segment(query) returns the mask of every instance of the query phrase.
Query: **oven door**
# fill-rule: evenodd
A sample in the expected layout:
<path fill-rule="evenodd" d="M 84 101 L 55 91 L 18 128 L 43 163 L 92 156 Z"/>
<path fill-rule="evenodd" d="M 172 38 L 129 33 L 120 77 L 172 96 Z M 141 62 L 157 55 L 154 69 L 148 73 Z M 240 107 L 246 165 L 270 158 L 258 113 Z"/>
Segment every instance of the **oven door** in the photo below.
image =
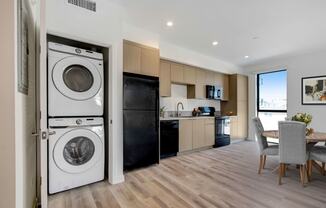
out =
<path fill-rule="evenodd" d="M 216 136 L 219 137 L 223 137 L 230 136 L 230 119 L 225 117 L 217 117 L 216 120 Z"/>

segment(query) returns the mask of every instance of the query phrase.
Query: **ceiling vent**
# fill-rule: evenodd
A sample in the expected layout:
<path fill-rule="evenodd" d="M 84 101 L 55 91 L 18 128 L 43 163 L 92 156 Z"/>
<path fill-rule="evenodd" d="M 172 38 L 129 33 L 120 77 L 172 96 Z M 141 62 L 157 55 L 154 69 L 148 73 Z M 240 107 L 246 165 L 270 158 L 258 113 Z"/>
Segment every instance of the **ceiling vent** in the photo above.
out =
<path fill-rule="evenodd" d="M 95 2 L 91 0 L 68 0 L 68 3 L 82 8 L 95 12 L 96 12 L 96 2 Z"/>

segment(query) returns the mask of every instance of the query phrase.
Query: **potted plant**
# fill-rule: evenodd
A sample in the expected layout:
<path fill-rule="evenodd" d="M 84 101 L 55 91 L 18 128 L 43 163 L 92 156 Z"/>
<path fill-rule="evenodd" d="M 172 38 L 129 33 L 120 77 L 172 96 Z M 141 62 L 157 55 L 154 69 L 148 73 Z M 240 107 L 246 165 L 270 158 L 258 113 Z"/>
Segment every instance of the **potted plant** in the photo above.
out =
<path fill-rule="evenodd" d="M 298 113 L 292 117 L 292 120 L 295 121 L 301 122 L 305 123 L 307 127 L 309 126 L 312 120 L 312 115 L 305 113 Z M 311 128 L 306 128 L 306 135 L 308 135 L 312 134 L 314 130 Z"/>
<path fill-rule="evenodd" d="M 164 118 L 165 116 L 165 106 L 164 106 L 160 108 L 160 117 Z"/>

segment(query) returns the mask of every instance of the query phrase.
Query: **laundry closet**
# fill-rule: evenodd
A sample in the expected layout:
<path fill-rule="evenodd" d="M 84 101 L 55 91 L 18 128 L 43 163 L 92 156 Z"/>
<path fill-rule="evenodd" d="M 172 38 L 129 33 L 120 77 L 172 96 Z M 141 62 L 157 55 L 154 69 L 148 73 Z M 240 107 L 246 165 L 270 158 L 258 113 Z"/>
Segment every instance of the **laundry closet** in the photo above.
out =
<path fill-rule="evenodd" d="M 108 127 L 109 121 L 108 117 L 109 95 L 109 63 L 109 48 L 99 46 L 48 34 L 47 37 L 47 110 L 48 118 L 47 122 L 48 128 L 48 193 L 52 194 L 64 191 L 81 186 L 104 180 L 108 175 L 108 156 Z"/>

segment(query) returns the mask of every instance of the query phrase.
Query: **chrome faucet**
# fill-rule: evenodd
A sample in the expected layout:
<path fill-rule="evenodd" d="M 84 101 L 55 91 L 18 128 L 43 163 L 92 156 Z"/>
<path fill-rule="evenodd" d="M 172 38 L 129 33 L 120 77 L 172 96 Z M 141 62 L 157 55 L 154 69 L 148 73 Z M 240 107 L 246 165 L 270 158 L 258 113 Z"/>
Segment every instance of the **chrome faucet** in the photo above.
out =
<path fill-rule="evenodd" d="M 183 111 L 184 109 L 184 107 L 182 102 L 178 102 L 177 105 L 177 117 L 181 116 L 181 113 L 179 113 L 179 105 L 181 105 Z"/>

